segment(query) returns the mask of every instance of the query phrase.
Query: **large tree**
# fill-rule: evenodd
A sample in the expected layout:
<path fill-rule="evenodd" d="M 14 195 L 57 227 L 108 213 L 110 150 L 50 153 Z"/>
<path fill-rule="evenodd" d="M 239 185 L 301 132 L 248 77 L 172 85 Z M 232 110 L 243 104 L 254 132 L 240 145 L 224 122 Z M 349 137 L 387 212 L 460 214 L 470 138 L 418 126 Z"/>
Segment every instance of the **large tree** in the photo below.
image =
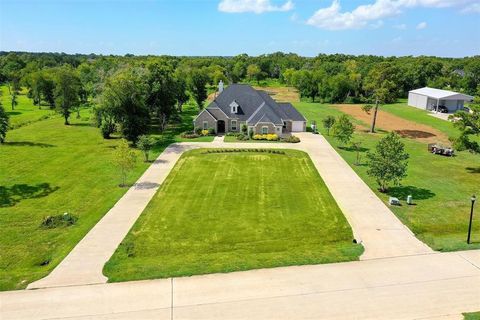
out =
<path fill-rule="evenodd" d="M 203 102 L 208 98 L 206 86 L 208 82 L 208 77 L 202 69 L 196 69 L 191 71 L 188 81 L 189 90 L 193 97 L 199 109 L 203 109 Z"/>
<path fill-rule="evenodd" d="M 55 106 L 58 112 L 64 117 L 64 121 L 65 125 L 69 125 L 69 118 L 73 110 L 79 106 L 80 102 L 80 80 L 72 67 L 64 66 L 57 69 L 55 75 L 55 87 L 54 92 Z"/>
<path fill-rule="evenodd" d="M 403 178 L 407 175 L 408 160 L 409 156 L 405 151 L 405 147 L 398 134 L 394 132 L 391 132 L 379 141 L 375 148 L 375 152 L 371 152 L 367 153 L 367 163 L 368 167 L 367 174 L 375 178 L 381 192 L 386 192 L 390 184 L 398 185 Z"/>
<path fill-rule="evenodd" d="M 159 127 L 163 132 L 172 114 L 176 112 L 175 105 L 177 101 L 177 97 L 178 89 L 176 80 L 174 76 L 173 69 L 167 65 L 154 63 L 148 66 L 147 89 L 147 94 L 146 101 L 148 106 L 155 115 L 158 121 Z"/>
<path fill-rule="evenodd" d="M 146 133 L 148 129 L 149 115 L 149 111 L 145 105 L 146 87 L 142 79 L 145 75 L 130 69 L 128 70 L 123 70 L 112 76 L 108 79 L 99 101 L 98 113 L 101 117 L 102 126 L 106 121 L 110 124 L 112 120 L 118 125 L 123 136 L 129 141 L 136 142 L 139 136 Z"/>

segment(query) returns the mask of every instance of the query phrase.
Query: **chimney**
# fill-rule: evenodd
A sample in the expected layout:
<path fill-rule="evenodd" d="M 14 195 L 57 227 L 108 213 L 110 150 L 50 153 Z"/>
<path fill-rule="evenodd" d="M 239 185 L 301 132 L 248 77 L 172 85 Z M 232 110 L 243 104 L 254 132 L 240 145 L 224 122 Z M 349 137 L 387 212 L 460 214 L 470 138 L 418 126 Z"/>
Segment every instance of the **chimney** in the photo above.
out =
<path fill-rule="evenodd" d="M 224 84 L 222 80 L 220 80 L 218 86 L 218 93 L 219 93 L 223 92 L 224 88 Z"/>

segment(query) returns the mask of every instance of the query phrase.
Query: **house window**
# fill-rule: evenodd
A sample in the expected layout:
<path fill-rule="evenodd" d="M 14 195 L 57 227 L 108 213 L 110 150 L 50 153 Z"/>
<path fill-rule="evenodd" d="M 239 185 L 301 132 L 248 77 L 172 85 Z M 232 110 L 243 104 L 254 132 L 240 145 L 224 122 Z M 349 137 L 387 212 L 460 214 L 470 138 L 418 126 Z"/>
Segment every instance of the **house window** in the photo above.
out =
<path fill-rule="evenodd" d="M 283 128 L 286 129 L 287 125 L 286 121 L 283 121 Z"/>
<path fill-rule="evenodd" d="M 263 126 L 262 129 L 262 134 L 268 134 L 268 127 L 267 126 Z"/>
<path fill-rule="evenodd" d="M 203 130 L 208 130 L 208 121 L 203 121 Z"/>
<path fill-rule="evenodd" d="M 232 120 L 231 123 L 231 129 L 232 131 L 236 131 L 237 129 L 237 122 L 236 120 Z"/>
<path fill-rule="evenodd" d="M 237 111 L 237 106 L 232 106 L 232 113 L 235 113 L 236 115 Z"/>

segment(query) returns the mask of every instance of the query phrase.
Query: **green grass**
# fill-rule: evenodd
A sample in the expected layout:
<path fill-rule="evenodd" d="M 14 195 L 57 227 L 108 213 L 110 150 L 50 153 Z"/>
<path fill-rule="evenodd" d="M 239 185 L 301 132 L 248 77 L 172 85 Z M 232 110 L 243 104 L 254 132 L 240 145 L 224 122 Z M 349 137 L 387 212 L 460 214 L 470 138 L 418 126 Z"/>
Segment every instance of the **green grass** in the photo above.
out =
<path fill-rule="evenodd" d="M 480 312 L 476 312 L 472 313 L 463 313 L 464 319 L 465 320 L 480 320 Z"/>
<path fill-rule="evenodd" d="M 7 142 L 0 147 L 0 290 L 22 289 L 31 282 L 47 275 L 68 253 L 76 244 L 121 197 L 127 189 L 118 187 L 120 180 L 118 169 L 113 165 L 113 151 L 119 140 L 115 139 L 106 140 L 102 139 L 99 129 L 90 125 L 90 110 L 82 109 L 81 119 L 71 118 L 72 126 L 63 126 L 63 119 L 59 116 L 27 124 L 17 129 L 11 130 L 7 133 Z M 169 143 L 185 140 L 179 138 L 180 131 L 186 128 L 191 129 L 192 120 L 197 112 L 194 108 L 187 106 L 182 116 L 182 124 L 172 126 L 163 134 L 154 134 L 162 140 L 153 150 L 151 158 L 156 157 Z M 45 229 L 40 226 L 45 216 L 61 214 L 68 211 L 79 218 L 74 226 L 51 229 Z M 150 164 L 142 162 L 143 158 L 138 152 L 138 161 L 127 182 L 135 182 Z M 24 104 L 22 117 L 33 119 L 37 112 L 28 99 Z M 203 141 L 209 141 L 213 137 L 209 137 Z"/>
<path fill-rule="evenodd" d="M 22 90 L 20 95 L 17 96 L 18 105 L 12 111 L 9 92 L 7 86 L 3 85 L 0 88 L 0 101 L 10 117 L 10 126 L 14 128 L 29 124 L 46 118 L 55 116 L 55 111 L 50 110 L 48 106 L 44 106 L 43 105 L 41 109 L 37 106 L 33 106 L 31 99 L 26 96 L 26 90 Z"/>
<path fill-rule="evenodd" d="M 320 125 L 320 130 L 339 153 L 382 200 L 386 203 L 390 195 L 399 197 L 404 205 L 391 207 L 392 211 L 423 241 L 436 250 L 447 251 L 480 248 L 480 215 L 474 216 L 473 238 L 474 244 L 466 245 L 466 236 L 470 206 L 470 195 L 475 194 L 480 194 L 480 156 L 465 152 L 459 152 L 456 157 L 451 158 L 434 155 L 427 152 L 426 144 L 409 139 L 402 139 L 410 156 L 407 178 L 403 180 L 402 186 L 391 188 L 388 194 L 379 193 L 377 183 L 366 174 L 367 168 L 365 164 L 366 152 L 373 149 L 378 141 L 385 133 L 372 134 L 360 132 L 355 132 L 354 141 L 362 141 L 361 166 L 354 165 L 356 154 L 351 148 L 339 148 L 339 143 L 327 135 L 320 122 L 326 115 L 338 116 L 341 112 L 333 106 L 322 105 L 317 103 L 303 103 L 295 104 L 308 119 L 316 119 Z M 381 107 L 385 110 L 403 118 L 429 125 L 448 134 L 455 134 L 455 130 L 451 123 L 427 115 L 422 111 L 403 105 L 397 104 Z M 404 200 L 408 194 L 413 195 L 415 206 L 407 206 Z"/>
<path fill-rule="evenodd" d="M 181 276 L 293 265 L 312 264 L 356 260 L 363 250 L 361 246 L 352 244 L 352 232 L 345 218 L 306 153 L 290 150 L 285 155 L 253 152 L 207 153 L 203 149 L 188 152 L 183 155 L 132 229 L 104 268 L 104 274 L 108 276 L 110 281 L 120 281 Z"/>

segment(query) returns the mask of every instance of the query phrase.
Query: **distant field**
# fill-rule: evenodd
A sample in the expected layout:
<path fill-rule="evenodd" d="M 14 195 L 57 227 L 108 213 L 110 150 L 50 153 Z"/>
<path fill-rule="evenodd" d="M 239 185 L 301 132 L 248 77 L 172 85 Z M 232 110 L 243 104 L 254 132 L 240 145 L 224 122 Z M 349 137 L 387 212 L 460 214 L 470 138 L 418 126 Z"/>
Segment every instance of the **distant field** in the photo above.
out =
<path fill-rule="evenodd" d="M 395 214 L 423 241 L 436 250 L 448 251 L 472 248 L 480 248 L 480 215 L 475 216 L 473 236 L 474 243 L 468 246 L 466 242 L 470 204 L 470 195 L 475 194 L 480 194 L 480 156 L 465 152 L 458 152 L 456 157 L 450 158 L 434 155 L 427 152 L 426 142 L 417 139 L 407 138 L 402 139 L 410 156 L 409 162 L 408 177 L 402 181 L 402 186 L 391 188 L 388 194 L 378 193 L 378 187 L 374 180 L 366 174 L 367 167 L 365 166 L 366 152 L 373 149 L 378 140 L 387 133 L 381 130 L 375 134 L 366 133 L 364 129 L 369 127 L 368 119 L 353 119 L 359 128 L 354 136 L 354 140 L 362 142 L 362 165 L 358 166 L 354 165 L 356 153 L 350 148 L 340 149 L 338 143 L 330 136 L 326 136 L 327 140 L 334 146 L 339 153 L 383 201 L 387 202 L 389 195 L 399 197 L 404 205 L 390 207 Z M 429 116 L 427 112 L 400 104 L 395 104 L 380 107 L 386 112 L 406 120 L 418 123 L 443 133 L 446 136 L 456 136 L 460 133 L 453 127 L 452 123 Z M 308 120 L 317 120 L 322 134 L 326 135 L 326 131 L 322 128 L 321 120 L 328 115 L 339 116 L 342 112 L 342 107 L 313 103 L 301 102 L 295 104 Z M 405 197 L 411 194 L 415 202 L 414 206 L 405 205 Z M 377 124 L 379 129 L 384 125 L 381 120 Z"/>
<path fill-rule="evenodd" d="M 205 149 L 189 151 L 183 155 L 129 233 L 105 267 L 104 272 L 111 282 L 223 272 L 282 266 L 312 264 L 356 260 L 363 250 L 361 246 L 352 243 L 353 234 L 350 227 L 307 154 L 287 149 L 285 155 L 253 152 L 223 153 L 205 153 Z"/>
<path fill-rule="evenodd" d="M 81 113 L 81 120 L 72 115 L 72 125 L 68 126 L 63 125 L 63 119 L 56 115 L 52 118 L 25 124 L 22 127 L 8 131 L 6 143 L 0 146 L 0 290 L 24 289 L 28 283 L 45 276 L 62 260 L 75 245 L 117 201 L 126 192 L 126 188 L 119 188 L 120 176 L 113 163 L 113 151 L 119 139 L 102 139 L 99 129 L 90 125 L 91 111 L 84 108 Z M 157 156 L 169 143 L 186 140 L 179 137 L 181 131 L 191 128 L 192 120 L 197 111 L 188 105 L 182 115 L 183 123 L 172 127 L 162 134 L 154 134 L 161 140 L 152 153 L 152 158 Z M 65 211 L 80 218 L 74 226 L 51 229 L 42 228 L 41 224 L 45 216 L 63 214 Z M 22 96 L 22 114 L 13 114 L 12 119 L 15 123 L 17 116 L 26 119 L 36 119 L 40 112 L 51 112 L 43 110 L 39 111 L 29 100 Z M 142 162 L 143 158 L 138 151 L 138 161 L 127 182 L 132 184 L 150 164 Z M 212 136 L 193 141 L 212 141 Z"/>

